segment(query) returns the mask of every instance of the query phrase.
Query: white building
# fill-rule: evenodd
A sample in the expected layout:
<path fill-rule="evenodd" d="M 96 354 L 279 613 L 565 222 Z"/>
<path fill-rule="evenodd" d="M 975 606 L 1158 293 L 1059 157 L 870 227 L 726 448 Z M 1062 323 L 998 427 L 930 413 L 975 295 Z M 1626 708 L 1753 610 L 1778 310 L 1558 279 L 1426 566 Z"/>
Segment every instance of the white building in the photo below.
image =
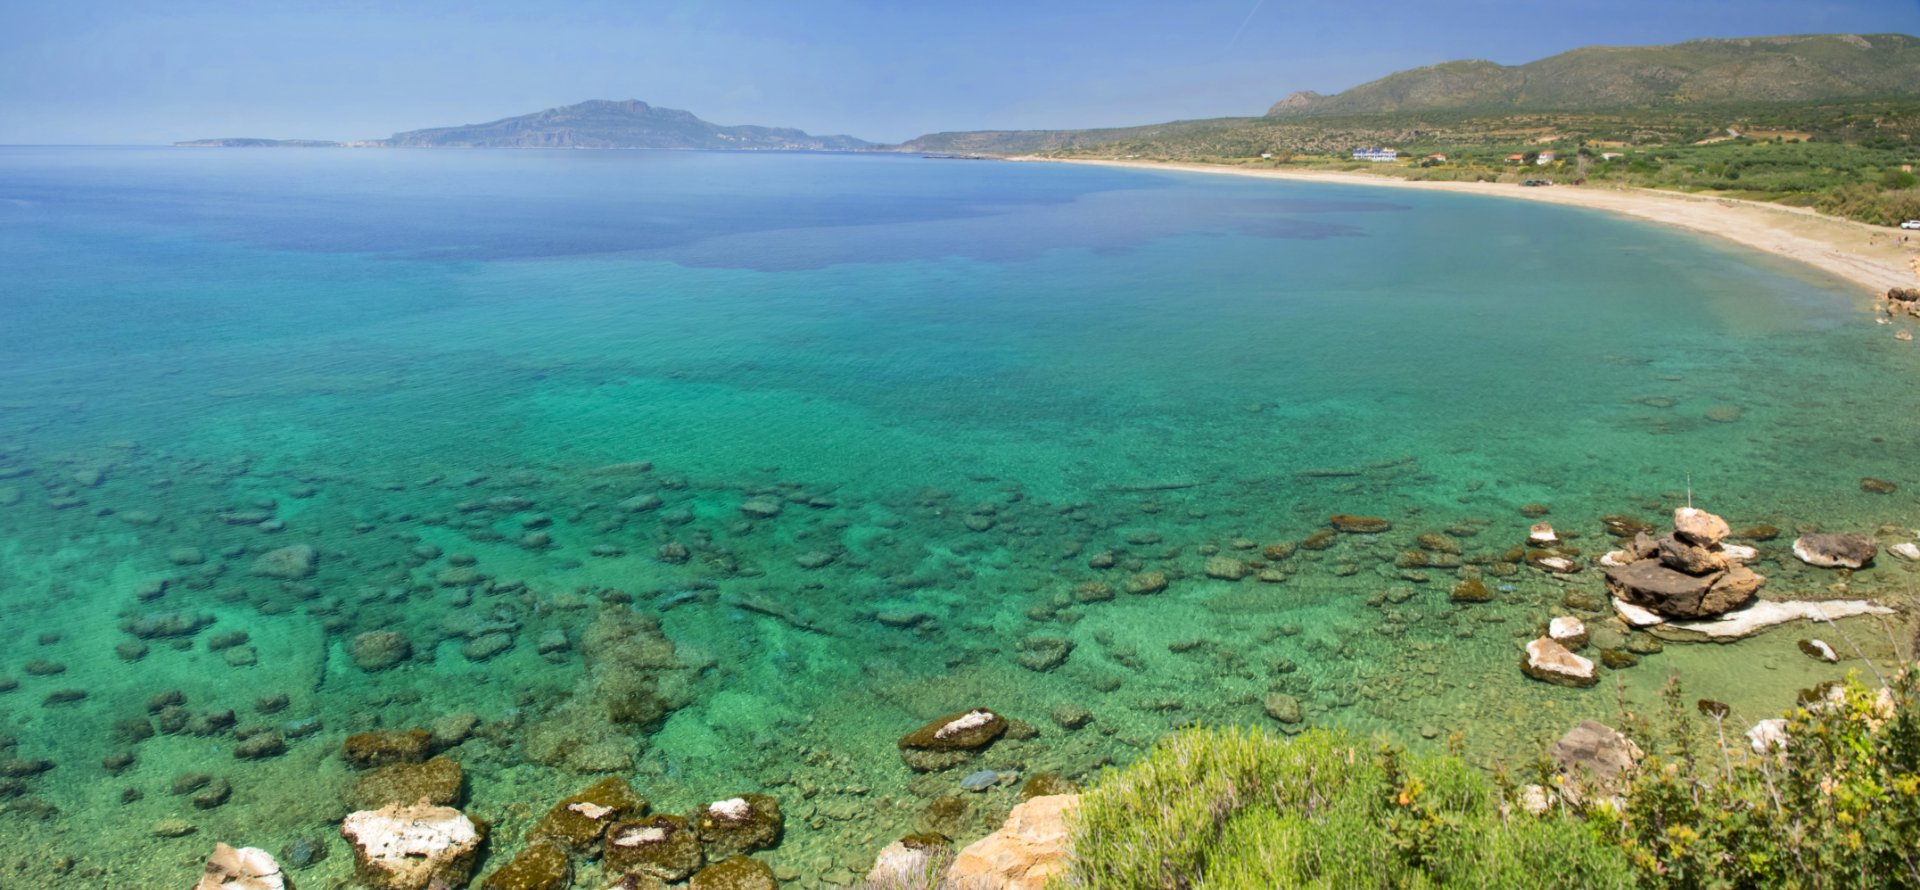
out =
<path fill-rule="evenodd" d="M 1372 162 L 1393 162 L 1398 160 L 1397 150 L 1389 148 L 1387 149 L 1355 149 L 1352 154 L 1353 159 Z"/>

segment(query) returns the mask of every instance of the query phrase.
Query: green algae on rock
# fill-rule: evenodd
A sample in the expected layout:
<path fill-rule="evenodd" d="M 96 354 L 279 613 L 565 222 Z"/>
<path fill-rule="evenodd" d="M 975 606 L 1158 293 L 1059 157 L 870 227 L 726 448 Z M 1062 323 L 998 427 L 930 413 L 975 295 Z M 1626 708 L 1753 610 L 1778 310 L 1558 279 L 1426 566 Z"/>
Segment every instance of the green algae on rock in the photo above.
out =
<path fill-rule="evenodd" d="M 525 848 L 506 865 L 483 879 L 479 885 L 480 890 L 567 890 L 573 883 L 572 865 L 568 852 L 557 844 L 536 841 Z"/>
<path fill-rule="evenodd" d="M 462 796 L 464 773 L 459 763 L 444 755 L 419 763 L 396 763 L 372 769 L 360 775 L 346 795 L 347 806 L 352 810 L 372 810 L 391 805 L 429 804 L 443 806 L 458 806 Z"/>
<path fill-rule="evenodd" d="M 623 777 L 611 776 L 558 803 L 529 830 L 528 839 L 534 841 L 550 841 L 571 850 L 575 855 L 600 856 L 601 841 L 610 826 L 624 819 L 632 819 L 645 815 L 650 804 L 636 793 Z"/>
<path fill-rule="evenodd" d="M 416 763 L 426 760 L 433 735 L 426 729 L 415 728 L 408 730 L 381 730 L 350 735 L 343 743 L 342 752 L 348 763 L 359 768 L 376 767 L 399 763 Z"/>
<path fill-rule="evenodd" d="M 705 862 L 705 852 L 697 831 L 682 816 L 658 814 L 642 819 L 618 823 L 607 830 L 604 851 L 605 870 L 610 873 L 641 872 L 673 883 L 685 879 Z"/>
<path fill-rule="evenodd" d="M 777 883 L 772 869 L 764 863 L 744 856 L 735 856 L 709 866 L 694 875 L 689 885 L 690 890 L 775 890 Z"/>
<path fill-rule="evenodd" d="M 784 821 L 778 799 L 770 795 L 748 794 L 713 802 L 690 816 L 689 821 L 697 833 L 709 859 L 720 859 L 770 848 L 778 844 L 784 828 Z"/>
<path fill-rule="evenodd" d="M 923 772 L 948 768 L 967 761 L 1006 732 L 1009 724 L 1005 718 L 986 708 L 976 708 L 935 719 L 899 739 L 897 744 L 903 759 L 910 768 Z"/>

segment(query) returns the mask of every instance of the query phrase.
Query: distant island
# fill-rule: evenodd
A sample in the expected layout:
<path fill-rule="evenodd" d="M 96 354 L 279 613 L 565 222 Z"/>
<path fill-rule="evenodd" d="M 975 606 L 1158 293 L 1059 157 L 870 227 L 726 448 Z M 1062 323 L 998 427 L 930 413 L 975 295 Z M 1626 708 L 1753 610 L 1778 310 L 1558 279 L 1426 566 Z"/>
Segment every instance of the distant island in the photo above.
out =
<path fill-rule="evenodd" d="M 536 148 L 805 151 L 855 151 L 881 148 L 876 144 L 845 135 L 814 136 L 798 129 L 755 126 L 719 126 L 683 110 L 655 107 L 638 100 L 593 100 L 484 123 L 406 131 L 385 139 L 342 142 L 248 138 L 218 138 L 175 143 L 179 147 L 226 147 Z"/>

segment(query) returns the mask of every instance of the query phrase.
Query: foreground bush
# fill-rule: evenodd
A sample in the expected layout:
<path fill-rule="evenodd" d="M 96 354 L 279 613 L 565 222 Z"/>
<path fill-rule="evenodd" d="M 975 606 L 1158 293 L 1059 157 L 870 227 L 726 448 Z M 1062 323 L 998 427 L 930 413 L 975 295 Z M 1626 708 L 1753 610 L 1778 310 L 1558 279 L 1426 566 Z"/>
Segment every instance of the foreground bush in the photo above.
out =
<path fill-rule="evenodd" d="M 1729 742 L 1725 706 L 1702 700 L 1696 707 L 1712 727 L 1705 733 L 1673 682 L 1667 688 L 1668 709 L 1661 733 L 1642 728 L 1640 735 L 1661 737 L 1663 747 L 1641 764 L 1627 792 L 1623 814 L 1601 808 L 1592 814 L 1596 824 L 1612 820 L 1618 837 L 1649 885 L 1679 887 L 1920 888 L 1920 723 L 1915 714 L 1915 677 L 1907 670 L 1879 690 L 1854 681 L 1803 694 L 1803 703 L 1785 717 L 1785 745 L 1757 755 L 1740 735 Z"/>
<path fill-rule="evenodd" d="M 1092 888 L 1241 888 L 1330 887 L 1614 888 L 1635 884 L 1628 859 L 1588 823 L 1563 813 L 1537 817 L 1503 808 L 1491 781 L 1456 757 L 1414 755 L 1360 742 L 1343 733 L 1316 729 L 1289 741 L 1255 729 L 1196 729 L 1170 736 L 1138 763 L 1108 776 L 1086 796 L 1073 820 L 1074 860 L 1065 885 Z"/>

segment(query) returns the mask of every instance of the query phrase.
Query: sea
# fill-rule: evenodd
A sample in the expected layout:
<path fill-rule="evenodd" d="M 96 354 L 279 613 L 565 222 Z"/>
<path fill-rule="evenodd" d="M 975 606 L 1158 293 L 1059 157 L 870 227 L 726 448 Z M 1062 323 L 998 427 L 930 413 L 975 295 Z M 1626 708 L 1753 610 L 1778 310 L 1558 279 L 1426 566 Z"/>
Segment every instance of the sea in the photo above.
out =
<path fill-rule="evenodd" d="M 686 813 L 746 793 L 779 799 L 785 833 L 761 858 L 795 888 L 854 886 L 880 848 L 908 832 L 972 841 L 997 826 L 1034 776 L 1086 786 L 1184 725 L 1331 726 L 1518 771 L 1576 722 L 1651 711 L 1669 678 L 1751 722 L 1791 707 L 1796 690 L 1873 669 L 1909 639 L 1902 618 L 1788 628 L 1732 645 L 1665 643 L 1612 619 L 1596 558 L 1635 522 L 1660 527 L 1688 503 L 1722 514 L 1753 547 L 1770 596 L 1861 596 L 1910 607 L 1913 567 L 1889 554 L 1857 573 L 1803 566 L 1788 550 L 1801 531 L 1864 531 L 1887 545 L 1914 539 L 1920 352 L 1874 320 L 1871 295 L 1822 273 L 1705 237 L 1585 210 L 1473 195 L 1058 164 L 826 153 L 0 147 L 0 887 L 188 887 L 216 841 L 272 851 L 300 887 L 352 886 L 353 858 L 337 827 L 369 790 L 341 750 L 349 734 L 421 728 L 462 773 L 455 803 L 492 828 L 481 876 L 508 862 L 549 807 L 607 776 L 624 777 L 657 813 Z M 1549 686 L 1520 672 L 1522 646 L 1557 615 L 1583 616 L 1610 657 L 1595 688 Z M 896 742 L 927 723 L 977 707 L 1009 718 L 1007 736 L 954 767 L 912 770 Z M 1534 524 L 1550 523 L 1579 572 L 1555 574 L 1526 559 Z M 1812 660 L 1795 645 L 1809 634 L 1832 640 L 1841 664 Z M 576 886 L 601 887 L 599 866 L 581 862 Z"/>

